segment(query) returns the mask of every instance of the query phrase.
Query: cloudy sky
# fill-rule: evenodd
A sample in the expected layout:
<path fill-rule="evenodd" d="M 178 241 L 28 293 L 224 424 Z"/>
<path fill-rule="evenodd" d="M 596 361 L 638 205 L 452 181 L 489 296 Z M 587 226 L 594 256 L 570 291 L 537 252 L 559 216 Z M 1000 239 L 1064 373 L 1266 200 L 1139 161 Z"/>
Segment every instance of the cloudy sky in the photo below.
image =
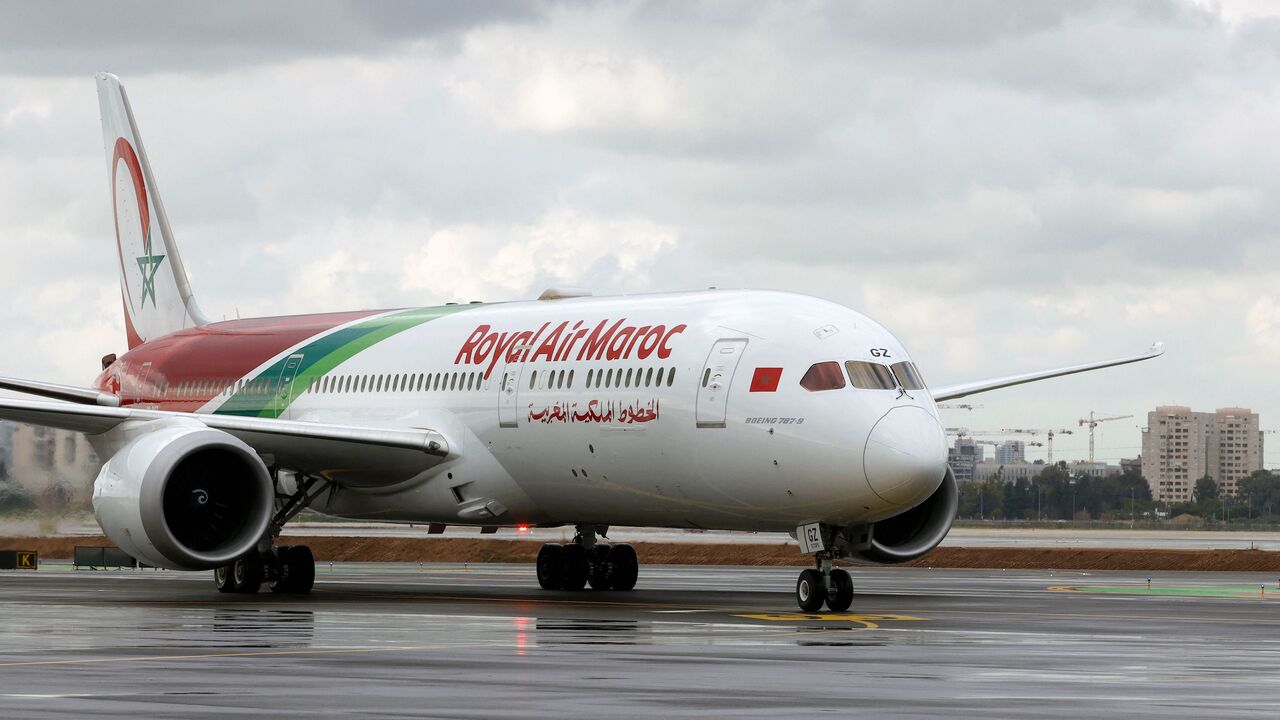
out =
<path fill-rule="evenodd" d="M 1101 457 L 1136 456 L 1146 412 L 1158 404 L 1254 407 L 1267 427 L 1280 427 L 1280 141 L 1280 8 L 1268 2 L 890 2 L 829 3 L 341 3 L 161 5 L 6 4 L 0 38 L 0 308 L 1 374 L 83 384 L 95 376 L 100 355 L 125 348 L 94 72 L 110 70 L 124 79 L 201 306 L 212 318 L 529 297 L 551 285 L 578 285 L 603 293 L 741 286 L 794 290 L 829 298 L 872 315 L 898 334 L 934 385 L 1134 353 L 1162 339 L 1168 354 L 1152 363 L 989 394 L 976 411 L 948 410 L 949 423 L 974 428 L 1069 427 L 1090 411 L 1138 416 L 1099 427 Z M 1085 434 L 1057 439 L 1061 458 L 1085 454 Z M 1269 438 L 1268 466 L 1280 466 L 1280 435 Z"/>

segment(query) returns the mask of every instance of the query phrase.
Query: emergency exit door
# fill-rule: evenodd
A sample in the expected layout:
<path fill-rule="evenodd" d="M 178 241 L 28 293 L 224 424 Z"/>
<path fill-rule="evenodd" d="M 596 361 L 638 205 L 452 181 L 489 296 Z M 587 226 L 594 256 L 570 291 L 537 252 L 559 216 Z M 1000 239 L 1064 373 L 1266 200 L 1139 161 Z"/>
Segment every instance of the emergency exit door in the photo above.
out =
<path fill-rule="evenodd" d="M 720 339 L 715 342 L 708 357 L 700 378 L 696 406 L 696 422 L 698 428 L 722 428 L 726 426 L 726 417 L 728 396 L 734 374 L 748 341 L 744 339 Z"/>

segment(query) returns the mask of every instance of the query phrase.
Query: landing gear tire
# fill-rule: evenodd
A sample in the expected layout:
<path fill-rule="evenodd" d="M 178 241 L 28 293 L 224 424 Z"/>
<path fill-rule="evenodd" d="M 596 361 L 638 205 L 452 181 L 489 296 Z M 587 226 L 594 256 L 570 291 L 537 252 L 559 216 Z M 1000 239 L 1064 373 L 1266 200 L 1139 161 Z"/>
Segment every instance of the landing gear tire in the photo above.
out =
<path fill-rule="evenodd" d="M 815 569 L 810 568 L 801 572 L 797 581 L 796 590 L 796 600 L 799 607 L 804 612 L 811 613 L 819 611 L 826 599 L 826 592 L 824 586 L 822 573 Z"/>
<path fill-rule="evenodd" d="M 560 559 L 564 546 L 550 543 L 542 546 L 539 552 L 536 564 L 536 572 L 539 585 L 543 590 L 557 590 L 562 589 L 562 580 L 563 576 Z"/>
<path fill-rule="evenodd" d="M 562 590 L 579 591 L 585 587 L 590 570 L 590 565 L 586 548 L 576 542 L 563 546 L 560 555 L 560 559 Z"/>
<path fill-rule="evenodd" d="M 255 550 L 237 559 L 231 566 L 232 581 L 236 587 L 235 592 L 243 594 L 256 594 L 262 585 L 264 577 L 264 566 L 260 554 Z"/>
<path fill-rule="evenodd" d="M 827 598 L 827 605 L 831 612 L 840 613 L 847 611 L 852 604 L 854 592 L 853 582 L 849 573 L 845 570 L 838 568 L 831 570 L 830 577 L 831 586 Z"/>
<path fill-rule="evenodd" d="M 302 595 L 309 594 L 313 588 L 315 576 L 315 563 L 313 554 L 308 546 L 284 546 L 276 548 L 277 567 L 275 580 L 270 583 L 271 590 L 278 594 L 295 594 Z"/>
<path fill-rule="evenodd" d="M 612 553 L 612 546 L 605 544 L 597 544 L 589 553 L 591 561 L 587 581 L 593 590 L 607 590 L 612 588 L 613 577 L 615 573 L 615 569 L 611 559 Z"/>
<path fill-rule="evenodd" d="M 627 591 L 634 589 L 638 575 L 638 559 L 635 549 L 630 544 L 616 544 L 611 547 L 609 559 L 611 565 L 610 582 L 610 588 L 614 590 Z"/>
<path fill-rule="evenodd" d="M 219 592 L 230 594 L 239 592 L 239 587 L 234 578 L 233 565 L 225 565 L 215 568 L 213 572 L 215 585 Z"/>

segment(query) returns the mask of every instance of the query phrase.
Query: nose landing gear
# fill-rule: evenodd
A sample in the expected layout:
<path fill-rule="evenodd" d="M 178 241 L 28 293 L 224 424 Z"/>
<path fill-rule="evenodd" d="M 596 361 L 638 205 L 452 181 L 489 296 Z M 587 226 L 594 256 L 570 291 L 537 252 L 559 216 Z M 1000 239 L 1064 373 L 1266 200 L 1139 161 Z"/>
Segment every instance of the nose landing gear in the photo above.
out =
<path fill-rule="evenodd" d="M 810 613 L 819 611 L 825 603 L 831 612 L 844 612 L 851 606 L 853 598 L 853 583 L 850 574 L 842 568 L 832 568 L 833 556 L 832 551 L 821 551 L 815 554 L 817 567 L 804 570 L 800 573 L 796 587 L 796 603 L 802 611 Z"/>

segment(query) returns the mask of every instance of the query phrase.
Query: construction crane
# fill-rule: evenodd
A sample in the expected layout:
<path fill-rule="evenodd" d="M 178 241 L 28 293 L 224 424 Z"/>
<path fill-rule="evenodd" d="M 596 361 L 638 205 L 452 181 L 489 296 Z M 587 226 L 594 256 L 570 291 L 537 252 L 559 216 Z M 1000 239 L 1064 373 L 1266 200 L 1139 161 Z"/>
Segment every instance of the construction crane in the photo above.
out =
<path fill-rule="evenodd" d="M 1066 429 L 1053 430 L 1027 429 L 1019 428 L 1017 429 L 1008 429 L 1002 430 L 1003 433 L 1017 435 L 1029 435 L 1034 436 L 1045 435 L 1047 439 L 1046 449 L 1047 453 L 1047 463 L 1053 465 L 1053 442 L 1055 435 L 1064 434 L 1073 434 L 1074 430 Z"/>
<path fill-rule="evenodd" d="M 1116 420 L 1132 418 L 1134 415 L 1112 416 L 1099 418 L 1095 416 L 1094 411 L 1091 411 L 1089 417 L 1078 420 L 1079 427 L 1089 427 L 1089 462 L 1093 463 L 1095 458 L 1094 449 L 1094 430 L 1099 423 Z"/>
<path fill-rule="evenodd" d="M 956 409 L 971 410 L 983 408 L 983 405 L 978 405 L 963 403 L 965 404 L 958 404 L 940 403 L 935 406 L 940 409 Z"/>
<path fill-rule="evenodd" d="M 998 436 L 1008 434 L 1003 431 L 984 431 L 980 430 L 974 431 L 966 427 L 949 427 L 945 429 L 945 433 L 949 435 L 954 435 L 958 437 L 977 436 Z"/>

